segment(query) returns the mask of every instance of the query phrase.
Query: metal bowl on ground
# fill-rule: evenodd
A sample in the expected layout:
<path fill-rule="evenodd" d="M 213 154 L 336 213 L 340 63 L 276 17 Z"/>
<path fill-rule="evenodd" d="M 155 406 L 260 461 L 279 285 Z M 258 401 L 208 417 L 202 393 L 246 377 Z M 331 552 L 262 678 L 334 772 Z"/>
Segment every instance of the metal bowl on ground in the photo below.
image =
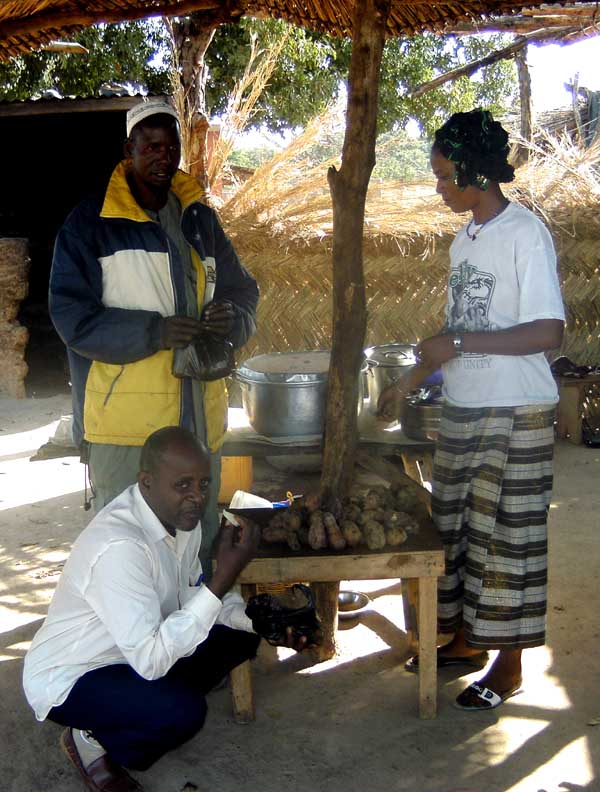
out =
<path fill-rule="evenodd" d="M 330 351 L 317 350 L 259 355 L 247 360 L 232 374 L 241 387 L 243 405 L 251 425 L 257 433 L 269 437 L 296 437 L 322 434 L 325 422 L 326 400 L 330 355 Z"/>
<path fill-rule="evenodd" d="M 355 617 L 363 613 L 369 609 L 370 605 L 370 599 L 365 593 L 352 591 L 340 591 L 338 595 L 338 616 L 341 620 Z"/>

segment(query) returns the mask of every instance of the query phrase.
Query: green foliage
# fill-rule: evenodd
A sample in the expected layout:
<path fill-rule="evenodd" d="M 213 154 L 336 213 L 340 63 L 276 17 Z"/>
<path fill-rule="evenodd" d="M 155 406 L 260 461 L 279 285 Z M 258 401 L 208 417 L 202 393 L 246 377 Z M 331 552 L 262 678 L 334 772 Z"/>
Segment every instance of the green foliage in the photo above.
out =
<path fill-rule="evenodd" d="M 256 37 L 260 49 L 266 51 L 285 35 L 287 39 L 278 61 L 278 65 L 262 95 L 251 125 L 255 128 L 265 127 L 274 132 L 305 125 L 311 118 L 320 113 L 336 94 L 341 80 L 347 73 L 347 44 L 326 36 L 320 36 L 278 20 L 259 20 L 242 18 L 238 24 L 220 26 L 206 55 L 209 72 L 207 87 L 207 104 L 213 115 L 219 115 L 225 110 L 228 95 L 245 68 L 251 37 Z"/>
<path fill-rule="evenodd" d="M 482 57 L 510 42 L 507 36 L 473 36 L 456 39 L 425 34 L 411 39 L 401 38 L 390 40 L 386 43 L 382 63 L 382 77 L 380 87 L 380 102 L 379 125 L 380 132 L 403 128 L 413 118 L 428 137 L 454 112 L 469 110 L 477 106 L 483 106 L 498 114 L 513 103 L 517 93 L 516 70 L 512 61 L 503 61 L 484 68 L 471 77 L 463 77 L 431 91 L 416 99 L 407 97 L 410 90 L 440 74 Z"/>
<path fill-rule="evenodd" d="M 384 133 L 378 137 L 376 148 L 376 164 L 372 174 L 374 179 L 383 181 L 396 180 L 406 182 L 417 181 L 430 176 L 430 142 L 423 138 L 415 139 L 402 131 Z M 343 130 L 339 130 L 299 152 L 298 156 L 308 168 L 332 160 L 339 160 L 343 142 Z M 251 168 L 256 168 L 268 161 L 277 153 L 277 148 L 266 145 L 252 148 L 234 150 L 227 161 L 233 164 Z"/>
<path fill-rule="evenodd" d="M 71 38 L 89 49 L 89 54 L 55 53 L 40 51 L 14 59 L 0 66 L 0 99 L 9 101 L 28 98 L 38 95 L 45 89 L 56 88 L 63 96 L 97 96 L 100 85 L 105 82 L 130 82 L 144 84 L 153 93 L 170 92 L 170 77 L 165 67 L 151 65 L 151 61 L 164 51 L 166 40 L 163 25 L 148 21 L 126 23 L 115 25 L 101 25 L 88 28 Z"/>
<path fill-rule="evenodd" d="M 339 95 L 347 78 L 351 54 L 350 40 L 317 35 L 275 20 L 262 21 L 242 19 L 240 24 L 221 26 L 207 54 L 210 72 L 207 90 L 207 104 L 217 116 L 226 106 L 226 95 L 243 71 L 251 36 L 256 36 L 262 49 L 268 49 L 277 38 L 287 34 L 288 38 L 277 67 L 261 99 L 251 126 L 255 128 L 265 127 L 275 132 L 305 124 Z M 515 67 L 512 61 L 502 61 L 482 69 L 471 78 L 465 77 L 447 84 L 416 99 L 406 97 L 410 90 L 442 73 L 484 56 L 507 44 L 510 36 L 471 36 L 458 39 L 426 34 L 412 38 L 405 37 L 388 40 L 384 48 L 380 92 L 379 132 L 383 133 L 404 128 L 414 118 L 428 137 L 453 112 L 484 106 L 497 113 L 513 103 L 517 90 Z"/>
<path fill-rule="evenodd" d="M 403 131 L 395 133 L 389 131 L 379 136 L 377 141 L 376 162 L 372 175 L 373 179 L 378 179 L 383 181 L 394 180 L 405 182 L 419 181 L 431 175 L 430 164 L 430 141 L 423 139 L 413 139 Z"/>
<path fill-rule="evenodd" d="M 224 112 L 230 91 L 246 67 L 251 37 L 256 37 L 261 49 L 267 50 L 285 35 L 286 41 L 275 71 L 258 104 L 250 126 L 278 132 L 304 125 L 343 91 L 349 68 L 351 41 L 315 34 L 277 20 L 257 20 L 244 18 L 237 24 L 220 26 L 206 55 L 208 67 L 207 105 L 213 116 Z M 414 118 L 428 137 L 453 112 L 481 105 L 498 112 L 511 104 L 516 94 L 515 68 L 512 62 L 504 61 L 490 66 L 473 76 L 449 83 L 416 99 L 406 98 L 411 89 L 441 73 L 482 56 L 507 42 L 504 36 L 474 36 L 456 39 L 426 34 L 418 37 L 391 39 L 386 43 L 383 55 L 379 123 L 379 133 L 402 130 Z M 0 65 L 0 100 L 26 99 L 48 88 L 56 88 L 63 95 L 94 96 L 103 82 L 113 81 L 142 83 L 153 93 L 170 92 L 168 37 L 163 24 L 157 20 L 90 27 L 73 38 L 89 49 L 89 55 L 37 52 Z"/>
<path fill-rule="evenodd" d="M 273 158 L 277 151 L 274 147 L 260 146 L 259 147 L 240 149 L 233 149 L 227 161 L 232 164 L 250 168 L 256 168 Z"/>

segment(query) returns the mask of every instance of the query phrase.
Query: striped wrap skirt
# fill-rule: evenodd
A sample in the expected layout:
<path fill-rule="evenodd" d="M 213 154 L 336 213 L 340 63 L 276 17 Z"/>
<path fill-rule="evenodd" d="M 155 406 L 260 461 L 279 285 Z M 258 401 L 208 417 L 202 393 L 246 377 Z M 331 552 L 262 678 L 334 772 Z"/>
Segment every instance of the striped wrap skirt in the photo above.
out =
<path fill-rule="evenodd" d="M 467 644 L 480 649 L 520 649 L 542 645 L 545 640 L 547 585 L 547 519 L 553 480 L 554 405 L 482 408 L 462 408 L 446 405 L 443 410 L 434 461 L 432 503 L 434 521 L 440 533 L 445 552 L 445 573 L 439 580 L 439 629 L 446 634 L 464 627 Z"/>

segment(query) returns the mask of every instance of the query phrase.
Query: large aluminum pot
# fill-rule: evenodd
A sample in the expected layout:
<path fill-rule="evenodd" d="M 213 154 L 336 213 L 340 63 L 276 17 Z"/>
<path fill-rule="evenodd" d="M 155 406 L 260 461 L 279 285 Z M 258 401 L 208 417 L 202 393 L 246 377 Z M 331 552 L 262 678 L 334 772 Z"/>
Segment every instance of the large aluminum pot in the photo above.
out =
<path fill-rule="evenodd" d="M 302 352 L 276 353 L 261 355 L 246 360 L 234 373 L 234 378 L 240 383 L 243 405 L 251 425 L 257 433 L 269 437 L 301 436 L 322 434 L 325 422 L 327 385 L 330 359 L 330 351 L 306 351 Z"/>
<path fill-rule="evenodd" d="M 415 346 L 410 344 L 389 343 L 370 347 L 365 350 L 365 360 L 363 368 L 365 389 L 368 397 L 369 412 L 375 415 L 379 397 L 384 389 L 390 384 L 398 379 L 416 365 Z"/>

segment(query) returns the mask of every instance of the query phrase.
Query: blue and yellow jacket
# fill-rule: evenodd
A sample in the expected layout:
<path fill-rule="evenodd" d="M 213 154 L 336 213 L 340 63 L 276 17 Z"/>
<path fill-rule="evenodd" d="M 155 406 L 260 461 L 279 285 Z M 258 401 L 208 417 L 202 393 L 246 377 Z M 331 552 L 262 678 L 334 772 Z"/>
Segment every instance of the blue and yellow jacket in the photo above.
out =
<path fill-rule="evenodd" d="M 150 219 L 133 198 L 126 179 L 126 162 L 120 163 L 114 171 L 104 197 L 86 200 L 73 210 L 57 236 L 50 280 L 49 306 L 51 318 L 68 351 L 72 382 L 75 441 L 140 446 L 154 430 L 167 425 L 189 425 L 192 412 L 191 388 L 171 374 L 173 351 L 159 349 L 160 317 L 187 315 L 184 274 L 178 253 L 159 224 Z M 236 318 L 230 339 L 236 348 L 243 346 L 254 331 L 258 289 L 255 281 L 241 264 L 214 211 L 199 201 L 203 195 L 197 181 L 179 170 L 171 185 L 182 206 L 182 230 L 192 249 L 192 259 L 197 275 L 198 307 L 204 303 L 205 271 L 201 260 L 215 259 L 216 272 L 214 299 L 229 299 L 234 305 Z M 227 400 L 224 379 L 202 384 L 208 444 L 214 452 L 222 444 L 226 428 Z"/>

